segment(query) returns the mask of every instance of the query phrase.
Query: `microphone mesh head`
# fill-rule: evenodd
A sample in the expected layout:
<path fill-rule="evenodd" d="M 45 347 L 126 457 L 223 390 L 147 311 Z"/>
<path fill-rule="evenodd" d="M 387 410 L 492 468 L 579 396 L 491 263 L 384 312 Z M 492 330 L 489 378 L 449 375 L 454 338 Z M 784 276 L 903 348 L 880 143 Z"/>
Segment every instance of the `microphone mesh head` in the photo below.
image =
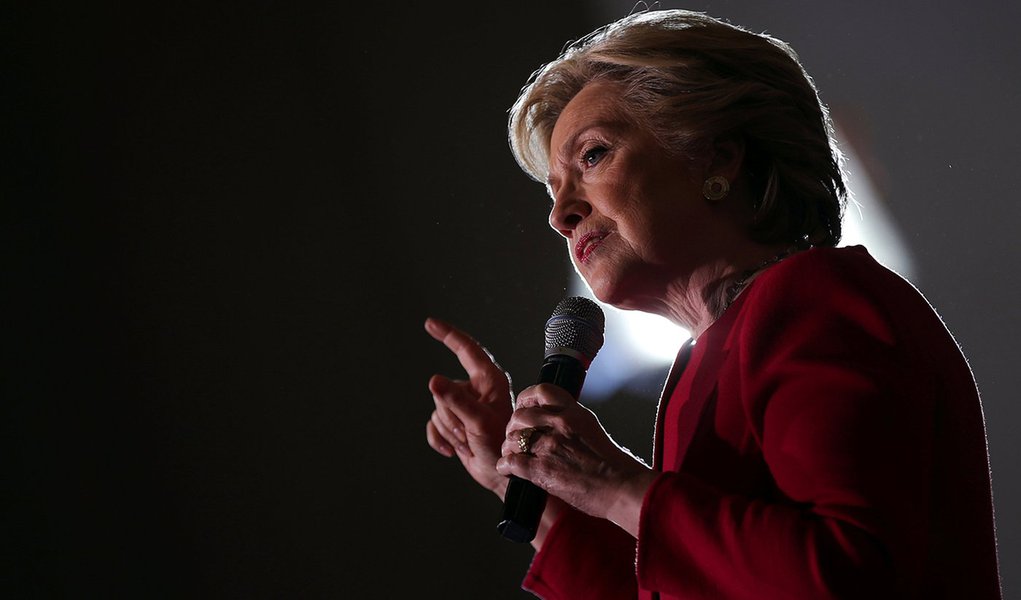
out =
<path fill-rule="evenodd" d="M 557 354 L 568 354 L 580 359 L 587 366 L 594 358 L 603 345 L 604 340 L 603 333 L 605 325 L 604 315 L 599 305 L 588 298 L 577 296 L 566 298 L 560 301 L 546 325 L 545 332 L 545 357 Z"/>

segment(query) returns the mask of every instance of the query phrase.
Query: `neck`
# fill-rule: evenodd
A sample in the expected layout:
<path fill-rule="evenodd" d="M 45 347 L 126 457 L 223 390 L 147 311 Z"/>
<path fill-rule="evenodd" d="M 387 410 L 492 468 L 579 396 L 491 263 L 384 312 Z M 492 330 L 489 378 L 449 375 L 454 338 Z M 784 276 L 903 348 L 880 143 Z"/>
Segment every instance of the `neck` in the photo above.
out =
<path fill-rule="evenodd" d="M 797 245 L 784 244 L 772 245 L 755 245 L 753 249 L 697 270 L 686 282 L 676 284 L 668 292 L 666 305 L 667 317 L 689 330 L 693 338 L 698 339 L 701 334 L 726 312 L 730 305 L 751 281 L 761 272 L 802 248 Z"/>

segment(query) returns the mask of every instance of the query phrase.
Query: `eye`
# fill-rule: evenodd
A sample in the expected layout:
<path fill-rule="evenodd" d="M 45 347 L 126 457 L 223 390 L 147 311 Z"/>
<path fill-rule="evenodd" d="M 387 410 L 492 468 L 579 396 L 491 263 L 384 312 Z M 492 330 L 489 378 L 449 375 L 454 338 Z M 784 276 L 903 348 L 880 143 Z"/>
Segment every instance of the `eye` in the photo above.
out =
<path fill-rule="evenodd" d="M 593 147 L 586 149 L 581 156 L 581 160 L 585 167 L 594 167 L 609 150 L 603 146 L 593 146 Z"/>

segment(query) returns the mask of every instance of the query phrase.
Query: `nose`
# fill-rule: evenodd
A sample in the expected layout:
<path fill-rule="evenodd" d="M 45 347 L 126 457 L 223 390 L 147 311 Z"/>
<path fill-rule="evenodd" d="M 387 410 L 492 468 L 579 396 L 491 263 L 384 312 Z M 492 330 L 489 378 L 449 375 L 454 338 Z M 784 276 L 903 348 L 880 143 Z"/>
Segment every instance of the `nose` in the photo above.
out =
<path fill-rule="evenodd" d="M 566 185 L 553 194 L 554 203 L 549 216 L 550 226 L 564 237 L 570 239 L 574 230 L 582 220 L 591 214 L 592 208 L 574 186 Z"/>

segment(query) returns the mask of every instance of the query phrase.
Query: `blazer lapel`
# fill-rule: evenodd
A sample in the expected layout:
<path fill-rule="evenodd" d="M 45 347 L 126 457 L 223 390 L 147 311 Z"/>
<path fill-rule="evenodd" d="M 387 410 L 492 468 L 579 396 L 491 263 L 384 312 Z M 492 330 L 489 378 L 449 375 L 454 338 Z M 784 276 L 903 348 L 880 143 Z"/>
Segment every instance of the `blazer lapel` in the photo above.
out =
<path fill-rule="evenodd" d="M 717 328 L 715 332 L 707 331 L 706 338 L 698 342 L 707 344 L 704 354 L 694 375 L 690 395 L 681 408 L 678 441 L 677 466 L 682 466 L 686 454 L 696 434 L 698 426 L 711 399 L 715 397 L 720 366 L 726 357 L 727 351 L 723 343 L 727 332 L 727 328 Z"/>
<path fill-rule="evenodd" d="M 677 384 L 687 365 L 692 351 L 693 339 L 689 339 L 681 347 L 669 372 L 658 402 L 657 407 L 653 445 L 654 450 L 653 459 L 653 469 L 662 469 L 663 457 L 663 431 L 665 410 Z"/>

